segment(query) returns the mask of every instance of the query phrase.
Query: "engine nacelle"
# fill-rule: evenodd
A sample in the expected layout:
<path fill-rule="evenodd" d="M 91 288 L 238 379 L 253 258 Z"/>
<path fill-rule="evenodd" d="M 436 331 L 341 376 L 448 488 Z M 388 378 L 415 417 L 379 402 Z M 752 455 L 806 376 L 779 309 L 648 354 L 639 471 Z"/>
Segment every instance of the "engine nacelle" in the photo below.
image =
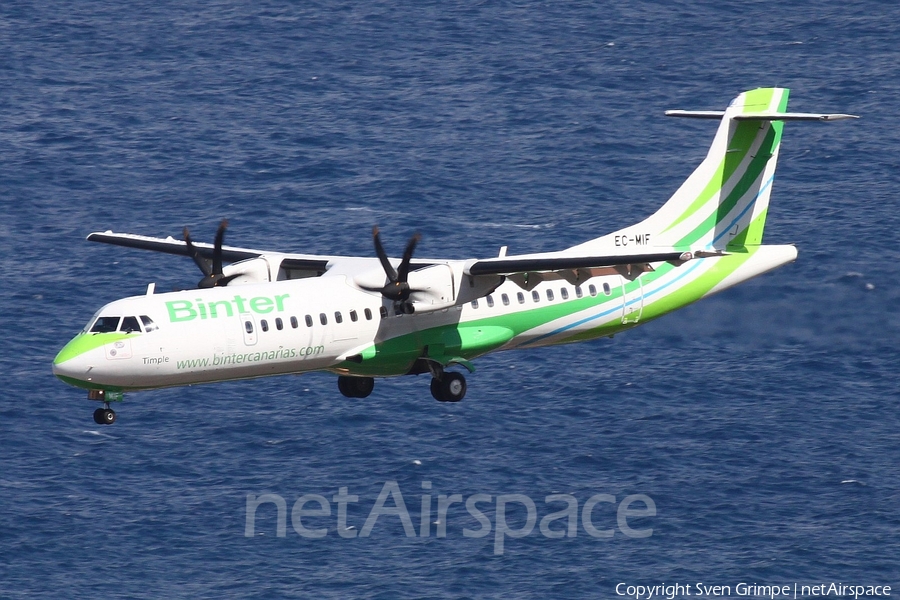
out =
<path fill-rule="evenodd" d="M 436 264 L 410 272 L 407 281 L 412 291 L 409 301 L 415 313 L 424 313 L 437 311 L 464 304 L 493 292 L 505 279 L 501 276 L 480 276 L 474 277 L 465 275 L 462 262 Z M 382 269 L 378 268 L 356 275 L 353 279 L 353 283 L 363 289 L 378 289 L 388 282 Z"/>
<path fill-rule="evenodd" d="M 451 307 L 456 304 L 456 286 L 453 272 L 449 265 L 439 264 L 415 271 L 409 273 L 408 282 L 411 289 L 417 290 L 410 295 L 410 300 L 416 313 L 430 312 Z"/>
<path fill-rule="evenodd" d="M 267 282 L 272 281 L 270 259 L 264 256 L 243 260 L 224 267 L 222 271 L 225 276 L 236 274 L 239 276 L 229 282 L 227 286 L 236 286 L 250 284 Z M 280 263 L 280 256 L 273 261 L 277 269 L 277 264 Z"/>

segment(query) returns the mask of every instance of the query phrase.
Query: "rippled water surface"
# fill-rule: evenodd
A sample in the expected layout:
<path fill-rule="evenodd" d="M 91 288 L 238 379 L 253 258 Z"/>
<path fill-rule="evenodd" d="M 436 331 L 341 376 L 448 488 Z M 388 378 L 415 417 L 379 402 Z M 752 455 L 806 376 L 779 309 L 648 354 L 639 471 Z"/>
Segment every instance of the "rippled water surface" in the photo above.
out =
<path fill-rule="evenodd" d="M 0 356 L 6 382 L 0 422 L 0 597 L 381 597 L 615 597 L 616 583 L 803 584 L 829 582 L 900 585 L 900 417 L 898 413 L 898 109 L 900 9 L 892 2 L 818 2 L 814 11 L 783 2 L 465 3 L 12 2 L 0 5 L 0 321 L 6 333 Z M 434 403 L 425 376 L 380 381 L 368 400 L 347 400 L 326 373 L 165 390 L 129 395 L 114 427 L 95 426 L 85 394 L 54 379 L 49 366 L 57 350 L 107 301 L 143 292 L 151 280 L 162 290 L 193 285 L 199 275 L 190 260 L 86 243 L 83 236 L 98 229 L 178 236 L 183 226 L 208 239 L 225 216 L 233 245 L 313 253 L 369 255 L 374 222 L 395 254 L 412 231 L 422 232 L 421 256 L 464 258 L 564 248 L 639 220 L 663 202 L 705 155 L 715 124 L 662 117 L 665 108 L 720 109 L 744 89 L 774 85 L 792 88 L 791 110 L 860 113 L 856 123 L 787 124 L 765 241 L 798 245 L 798 262 L 612 340 L 483 357 L 460 405 Z M 308 519 L 329 531 L 324 539 L 304 539 L 290 527 L 278 538 L 274 505 L 260 507 L 253 536 L 245 537 L 247 494 L 285 497 L 288 511 L 304 493 L 332 497 L 343 487 L 360 498 L 346 517 L 358 532 L 387 481 L 396 481 L 418 530 L 421 495 L 478 495 L 521 494 L 534 498 L 540 518 L 561 506 L 544 504 L 546 495 L 650 496 L 658 514 L 633 521 L 652 536 L 593 538 L 579 524 L 575 538 L 549 539 L 538 532 L 505 542 L 503 555 L 494 555 L 494 537 L 465 537 L 479 523 L 458 504 L 448 512 L 447 537 L 408 538 L 397 516 L 381 516 L 370 536 L 345 539 L 335 531 L 336 514 Z M 593 512 L 596 527 L 616 527 L 615 505 L 601 502 Z M 511 528 L 526 522 L 520 505 L 507 514 Z"/>

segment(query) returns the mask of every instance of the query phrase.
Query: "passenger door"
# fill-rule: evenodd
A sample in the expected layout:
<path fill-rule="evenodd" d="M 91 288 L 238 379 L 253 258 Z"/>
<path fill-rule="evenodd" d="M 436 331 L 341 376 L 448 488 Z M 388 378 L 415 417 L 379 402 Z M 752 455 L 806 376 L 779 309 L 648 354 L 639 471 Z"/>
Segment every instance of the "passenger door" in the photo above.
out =
<path fill-rule="evenodd" d="M 623 324 L 631 324 L 638 323 L 641 319 L 643 308 L 643 293 L 642 278 L 640 275 L 633 280 L 624 276 L 620 276 L 621 281 L 623 306 L 622 321 Z"/>

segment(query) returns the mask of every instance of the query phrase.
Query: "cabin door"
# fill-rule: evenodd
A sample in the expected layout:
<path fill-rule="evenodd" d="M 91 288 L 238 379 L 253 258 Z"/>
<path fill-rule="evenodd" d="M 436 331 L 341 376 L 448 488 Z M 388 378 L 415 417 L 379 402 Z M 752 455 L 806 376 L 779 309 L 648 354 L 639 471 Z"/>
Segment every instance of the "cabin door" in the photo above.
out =
<path fill-rule="evenodd" d="M 622 320 L 622 324 L 634 324 L 639 322 L 642 316 L 643 308 L 643 289 L 642 278 L 639 274 L 636 278 L 630 278 L 626 276 L 620 276 L 621 283 L 623 307 Z"/>

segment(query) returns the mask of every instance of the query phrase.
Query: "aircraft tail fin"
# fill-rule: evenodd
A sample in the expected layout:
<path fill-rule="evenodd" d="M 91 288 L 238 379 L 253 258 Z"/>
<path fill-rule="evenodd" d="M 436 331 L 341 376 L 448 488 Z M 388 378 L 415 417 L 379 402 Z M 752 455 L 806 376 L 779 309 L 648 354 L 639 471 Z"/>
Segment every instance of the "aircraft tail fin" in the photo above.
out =
<path fill-rule="evenodd" d="M 789 90 L 781 88 L 762 88 L 739 94 L 723 113 L 694 113 L 687 111 L 669 111 L 668 115 L 721 119 L 716 135 L 705 159 L 662 207 L 641 225 L 653 235 L 653 244 L 686 249 L 712 249 L 716 250 L 761 244 L 785 118 L 791 118 L 786 112 Z"/>
<path fill-rule="evenodd" d="M 667 111 L 666 115 L 721 120 L 707 156 L 664 205 L 655 213 L 640 223 L 569 249 L 576 252 L 590 251 L 614 247 L 629 251 L 646 251 L 648 246 L 676 251 L 720 251 L 761 244 L 782 134 L 784 121 L 833 121 L 858 117 L 841 114 L 787 113 L 789 90 L 784 88 L 761 88 L 742 93 L 730 103 L 726 111 Z"/>

